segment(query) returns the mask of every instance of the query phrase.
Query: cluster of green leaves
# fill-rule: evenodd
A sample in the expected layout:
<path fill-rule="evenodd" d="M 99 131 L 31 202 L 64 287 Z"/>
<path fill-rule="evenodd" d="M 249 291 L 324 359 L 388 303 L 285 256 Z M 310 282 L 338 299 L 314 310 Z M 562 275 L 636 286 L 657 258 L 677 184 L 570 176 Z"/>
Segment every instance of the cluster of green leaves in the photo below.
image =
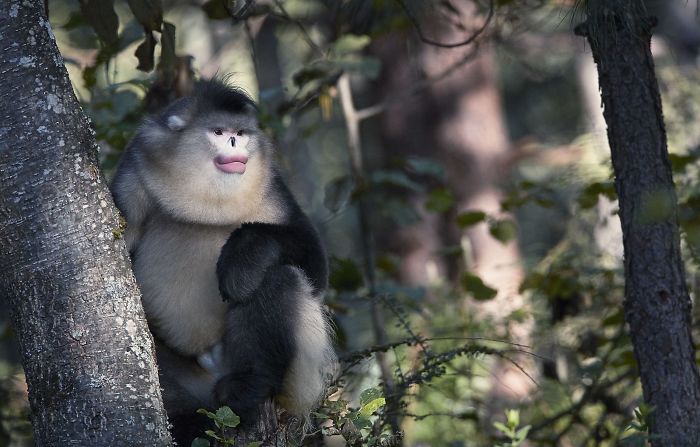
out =
<path fill-rule="evenodd" d="M 227 446 L 231 446 L 236 445 L 236 443 L 231 429 L 238 427 L 240 423 L 240 417 L 233 412 L 228 406 L 224 406 L 213 412 L 203 409 L 198 409 L 197 414 L 203 414 L 213 422 L 217 430 L 206 430 L 204 434 L 215 441 L 216 445 Z M 210 447 L 211 443 L 207 439 L 198 437 L 192 442 L 191 447 Z M 256 441 L 245 444 L 245 447 L 258 447 L 262 445 L 261 441 Z"/>
<path fill-rule="evenodd" d="M 359 408 L 353 408 L 350 401 L 340 398 L 328 398 L 318 410 L 311 415 L 323 424 L 320 432 L 326 436 L 341 436 L 349 446 L 372 446 L 380 444 L 382 440 L 389 438 L 391 434 L 371 430 L 378 420 L 376 413 L 386 405 L 386 401 L 379 388 L 370 388 L 361 392 L 359 399 Z"/>
<path fill-rule="evenodd" d="M 88 25 L 92 28 L 99 39 L 101 46 L 95 64 L 82 72 L 86 87 L 90 88 L 96 84 L 96 71 L 99 64 L 106 62 L 140 38 L 134 31 L 135 26 L 140 26 L 143 31 L 143 40 L 136 49 L 135 55 L 138 60 L 138 69 L 149 73 L 155 67 L 155 50 L 157 41 L 154 33 L 159 33 L 161 46 L 160 63 L 165 72 L 171 72 L 175 64 L 175 25 L 163 20 L 163 5 L 161 0 L 128 0 L 128 6 L 135 19 L 120 30 L 119 16 L 115 10 L 115 0 L 80 0 L 80 12 L 73 14 L 66 25 L 68 29 L 82 25 Z"/>
<path fill-rule="evenodd" d="M 504 423 L 497 421 L 493 423 L 494 427 L 509 441 L 501 443 L 497 443 L 496 447 L 518 447 L 524 442 L 531 427 L 530 424 L 520 428 L 520 414 L 519 410 L 508 410 L 505 412 L 506 418 L 506 422 Z"/>

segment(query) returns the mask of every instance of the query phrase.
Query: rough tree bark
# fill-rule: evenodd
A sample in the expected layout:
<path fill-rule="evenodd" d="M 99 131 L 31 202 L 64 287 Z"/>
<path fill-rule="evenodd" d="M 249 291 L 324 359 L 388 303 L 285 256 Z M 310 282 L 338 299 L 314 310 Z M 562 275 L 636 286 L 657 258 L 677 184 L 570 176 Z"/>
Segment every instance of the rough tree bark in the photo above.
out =
<path fill-rule="evenodd" d="M 625 278 L 625 317 L 629 326 L 642 384 L 645 401 L 654 407 L 651 429 L 651 441 L 654 446 L 699 446 L 700 442 L 700 378 L 695 361 L 694 345 L 691 334 L 691 304 L 686 286 L 680 250 L 675 191 L 668 154 L 660 97 L 650 50 L 650 39 L 653 20 L 647 16 L 643 3 L 635 0 L 588 0 L 588 21 L 577 28 L 576 33 L 587 36 L 597 65 L 619 202 L 623 235 Z"/>
<path fill-rule="evenodd" d="M 128 446 L 133 445 L 163 446 L 171 444 L 154 361 L 152 339 L 149 334 L 125 246 L 118 238 L 121 223 L 97 163 L 96 146 L 89 123 L 77 102 L 43 8 L 44 2 L 15 0 L 0 3 L 0 175 L 0 284 L 2 296 L 9 300 L 14 328 L 19 340 L 28 385 L 36 445 Z"/>

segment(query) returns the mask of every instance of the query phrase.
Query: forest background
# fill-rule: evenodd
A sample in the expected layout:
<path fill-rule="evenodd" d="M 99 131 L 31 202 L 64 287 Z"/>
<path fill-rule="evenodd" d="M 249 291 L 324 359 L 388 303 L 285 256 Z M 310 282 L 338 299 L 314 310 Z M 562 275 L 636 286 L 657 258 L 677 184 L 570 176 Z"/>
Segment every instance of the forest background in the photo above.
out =
<path fill-rule="evenodd" d="M 108 179 L 140 119 L 191 88 L 192 79 L 226 75 L 260 102 L 262 124 L 278 143 L 280 164 L 292 189 L 319 229 L 331 257 L 331 289 L 325 300 L 334 319 L 343 375 L 323 408 L 316 415 L 327 443 L 429 445 L 546 445 L 579 446 L 646 445 L 651 408 L 643 403 L 632 346 L 623 317 L 624 279 L 620 225 L 595 66 L 587 42 L 572 30 L 584 18 L 576 1 L 334 1 L 330 0 L 218 1 L 164 1 L 162 19 L 148 25 L 132 1 L 48 1 L 49 19 L 77 94 L 96 131 L 102 168 Z M 678 197 L 686 275 L 692 297 L 697 286 L 700 242 L 700 186 L 698 180 L 700 145 L 699 31 L 695 1 L 656 1 L 647 6 L 659 20 L 652 43 Z M 18 353 L 3 299 L 0 317 L 0 445 L 31 445 Z"/>

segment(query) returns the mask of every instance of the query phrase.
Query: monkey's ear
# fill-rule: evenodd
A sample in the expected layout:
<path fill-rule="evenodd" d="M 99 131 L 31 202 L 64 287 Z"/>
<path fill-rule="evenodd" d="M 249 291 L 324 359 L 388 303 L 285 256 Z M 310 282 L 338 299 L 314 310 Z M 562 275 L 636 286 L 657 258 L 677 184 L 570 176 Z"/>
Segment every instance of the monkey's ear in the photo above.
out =
<path fill-rule="evenodd" d="M 185 128 L 192 115 L 193 103 L 190 98 L 181 98 L 176 101 L 165 110 L 161 116 L 162 122 L 172 131 L 180 131 Z"/>
<path fill-rule="evenodd" d="M 183 129 L 186 125 L 186 121 L 180 116 L 176 115 L 171 115 L 167 117 L 166 123 L 169 128 L 173 131 L 179 131 Z"/>
<path fill-rule="evenodd" d="M 256 116 L 258 112 L 258 109 L 256 105 L 252 102 L 246 102 L 243 107 L 243 112 L 250 115 Z"/>

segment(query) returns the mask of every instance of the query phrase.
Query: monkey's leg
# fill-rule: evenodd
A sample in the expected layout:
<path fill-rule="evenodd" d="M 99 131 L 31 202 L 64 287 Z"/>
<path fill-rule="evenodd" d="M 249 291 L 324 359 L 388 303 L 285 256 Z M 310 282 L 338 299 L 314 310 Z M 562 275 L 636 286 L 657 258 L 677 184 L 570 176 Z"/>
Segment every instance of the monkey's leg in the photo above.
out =
<path fill-rule="evenodd" d="M 284 383 L 285 376 L 295 355 L 297 348 L 294 336 L 299 319 L 301 293 L 305 290 L 303 274 L 298 268 L 284 265 L 278 265 L 268 268 L 259 287 L 248 300 L 242 303 L 233 303 L 227 317 L 226 333 L 224 337 L 224 355 L 231 372 L 218 381 L 215 390 L 215 396 L 223 404 L 230 406 L 241 418 L 243 424 L 254 424 L 260 406 L 265 400 L 281 393 Z"/>

